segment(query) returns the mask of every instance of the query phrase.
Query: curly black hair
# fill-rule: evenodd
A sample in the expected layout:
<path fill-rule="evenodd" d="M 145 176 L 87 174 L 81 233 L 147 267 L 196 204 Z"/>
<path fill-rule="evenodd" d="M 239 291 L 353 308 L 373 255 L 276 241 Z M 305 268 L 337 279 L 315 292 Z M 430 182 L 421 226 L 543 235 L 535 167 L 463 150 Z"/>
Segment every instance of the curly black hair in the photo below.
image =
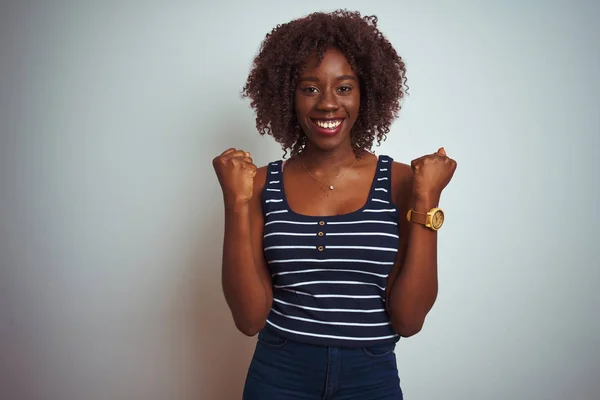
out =
<path fill-rule="evenodd" d="M 391 124 L 400 111 L 400 100 L 407 94 L 405 63 L 390 43 L 378 29 L 376 16 L 363 16 L 358 12 L 339 10 L 329 13 L 318 12 L 275 27 L 265 38 L 254 61 L 241 95 L 249 99 L 256 115 L 256 126 L 261 135 L 270 134 L 282 147 L 285 153 L 290 151 L 292 156 L 300 154 L 307 140 L 297 121 L 294 104 L 297 81 L 302 67 L 310 56 L 316 55 L 320 63 L 328 46 L 335 47 L 343 53 L 359 78 L 361 93 L 359 114 L 352 131 L 352 144 L 355 150 L 371 150 L 376 137 L 379 145 L 389 132 Z"/>

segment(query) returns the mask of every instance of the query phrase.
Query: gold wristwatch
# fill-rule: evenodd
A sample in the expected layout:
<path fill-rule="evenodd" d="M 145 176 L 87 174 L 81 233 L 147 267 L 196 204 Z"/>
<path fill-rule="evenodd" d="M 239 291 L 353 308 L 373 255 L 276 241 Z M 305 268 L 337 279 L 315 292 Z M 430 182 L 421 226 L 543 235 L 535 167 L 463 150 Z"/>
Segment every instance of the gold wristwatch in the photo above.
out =
<path fill-rule="evenodd" d="M 432 208 L 429 212 L 425 213 L 420 213 L 410 209 L 407 214 L 407 221 L 417 223 L 423 225 L 428 228 L 435 231 L 439 230 L 442 226 L 444 221 L 444 213 L 442 209 L 438 208 Z"/>

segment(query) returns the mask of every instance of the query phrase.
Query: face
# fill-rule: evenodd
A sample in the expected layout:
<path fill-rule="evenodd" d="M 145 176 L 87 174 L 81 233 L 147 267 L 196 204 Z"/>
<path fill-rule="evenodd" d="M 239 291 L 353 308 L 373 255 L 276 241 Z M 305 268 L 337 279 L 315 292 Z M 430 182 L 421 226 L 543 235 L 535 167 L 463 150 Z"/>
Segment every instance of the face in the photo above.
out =
<path fill-rule="evenodd" d="M 351 130 L 357 118 L 360 104 L 360 91 L 358 77 L 352 69 L 343 53 L 334 48 L 329 48 L 324 54 L 322 62 L 318 66 L 316 56 L 309 59 L 299 78 L 295 98 L 295 110 L 298 121 L 309 141 L 309 145 L 313 145 L 322 150 L 332 150 L 341 146 L 351 145 Z"/>

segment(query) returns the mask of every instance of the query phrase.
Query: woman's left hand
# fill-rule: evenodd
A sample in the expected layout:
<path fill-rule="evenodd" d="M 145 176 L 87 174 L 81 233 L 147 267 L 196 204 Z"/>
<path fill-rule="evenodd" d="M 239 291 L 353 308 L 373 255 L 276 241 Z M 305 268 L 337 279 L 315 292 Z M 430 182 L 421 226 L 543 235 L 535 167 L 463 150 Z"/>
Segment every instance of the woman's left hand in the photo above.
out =
<path fill-rule="evenodd" d="M 413 196 L 416 200 L 429 199 L 439 199 L 442 191 L 451 180 L 456 169 L 457 164 L 456 161 L 448 157 L 443 147 L 436 152 L 423 156 L 412 161 L 411 166 L 414 175 L 413 184 Z"/>

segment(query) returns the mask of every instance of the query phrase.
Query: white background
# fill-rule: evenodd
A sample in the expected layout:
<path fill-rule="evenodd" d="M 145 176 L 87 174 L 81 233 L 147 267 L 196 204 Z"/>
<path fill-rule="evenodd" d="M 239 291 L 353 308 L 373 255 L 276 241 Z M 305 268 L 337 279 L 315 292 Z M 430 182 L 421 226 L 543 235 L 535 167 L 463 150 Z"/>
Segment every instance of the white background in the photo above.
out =
<path fill-rule="evenodd" d="M 212 158 L 231 145 L 251 152 L 260 165 L 283 155 L 273 140 L 257 135 L 251 108 L 238 96 L 261 40 L 275 25 L 314 11 L 344 7 L 379 16 L 380 27 L 407 62 L 410 95 L 384 146 L 375 150 L 405 162 L 443 146 L 460 165 L 441 202 L 448 219 L 440 237 L 440 295 L 419 336 L 401 341 L 396 351 L 406 399 L 515 399 L 600 399 L 600 291 L 600 244 L 598 239 L 599 169 L 600 5 L 591 1 L 418 2 L 398 1 L 322 1 L 286 2 L 260 0 L 244 2 L 38 2 L 2 2 L 0 17 L 0 399 L 13 400 L 239 399 L 255 340 L 236 332 L 220 289 L 220 257 L 223 229 L 222 199 L 211 165 Z"/>

